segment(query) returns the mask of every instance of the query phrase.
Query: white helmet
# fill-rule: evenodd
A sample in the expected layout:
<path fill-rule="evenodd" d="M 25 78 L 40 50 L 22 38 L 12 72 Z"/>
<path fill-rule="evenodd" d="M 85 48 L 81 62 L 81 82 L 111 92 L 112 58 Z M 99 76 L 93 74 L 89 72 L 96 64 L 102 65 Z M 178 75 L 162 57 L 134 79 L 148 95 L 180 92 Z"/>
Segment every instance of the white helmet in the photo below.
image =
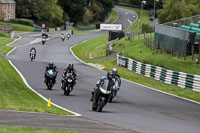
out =
<path fill-rule="evenodd" d="M 117 74 L 118 70 L 117 68 L 113 68 L 112 71 L 114 75 Z"/>

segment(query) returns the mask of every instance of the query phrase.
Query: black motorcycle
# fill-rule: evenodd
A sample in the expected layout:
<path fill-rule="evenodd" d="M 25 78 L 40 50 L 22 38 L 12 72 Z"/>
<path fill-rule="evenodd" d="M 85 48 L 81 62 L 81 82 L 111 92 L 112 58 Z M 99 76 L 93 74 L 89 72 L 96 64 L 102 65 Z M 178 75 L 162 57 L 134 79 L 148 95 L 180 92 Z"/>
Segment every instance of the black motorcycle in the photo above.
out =
<path fill-rule="evenodd" d="M 55 79 L 57 74 L 57 72 L 52 70 L 48 70 L 46 73 L 47 78 L 46 81 L 46 85 L 48 90 L 52 90 L 52 86 L 53 87 L 55 83 Z"/>
<path fill-rule="evenodd" d="M 42 36 L 42 45 L 44 45 L 46 41 L 46 36 Z"/>
<path fill-rule="evenodd" d="M 114 97 L 116 96 L 118 91 L 119 91 L 120 87 L 120 79 L 114 79 L 115 84 L 112 89 L 111 92 L 111 94 L 109 98 L 109 103 L 111 103 L 112 102 Z"/>
<path fill-rule="evenodd" d="M 108 85 L 108 80 L 105 80 L 103 85 L 99 86 L 99 90 L 101 90 L 99 92 L 100 94 L 98 98 L 96 99 L 97 101 L 95 104 L 93 101 L 92 110 L 95 111 L 101 112 L 103 108 L 107 103 L 112 92 L 109 88 Z"/>
<path fill-rule="evenodd" d="M 34 50 L 33 49 L 30 53 L 30 58 L 32 62 L 34 58 L 35 59 L 36 54 Z"/>
<path fill-rule="evenodd" d="M 64 92 L 64 96 L 65 95 L 69 96 L 70 92 L 74 89 L 73 88 L 75 80 L 74 75 L 71 73 L 67 73 L 65 77 L 63 74 L 63 80 L 61 82 L 61 88 Z"/>

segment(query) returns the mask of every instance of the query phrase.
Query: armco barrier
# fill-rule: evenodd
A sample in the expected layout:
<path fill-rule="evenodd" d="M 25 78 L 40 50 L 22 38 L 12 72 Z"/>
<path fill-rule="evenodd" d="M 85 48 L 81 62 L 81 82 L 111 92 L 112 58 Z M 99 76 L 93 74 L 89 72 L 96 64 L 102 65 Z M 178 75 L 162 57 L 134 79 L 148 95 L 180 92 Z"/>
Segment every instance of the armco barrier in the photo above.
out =
<path fill-rule="evenodd" d="M 182 88 L 191 89 L 196 91 L 200 91 L 200 75 L 194 75 L 186 73 L 173 71 L 172 70 L 168 70 L 160 67 L 142 63 L 129 58 L 117 55 L 117 65 L 127 68 L 129 70 L 145 76 L 148 77 L 161 81 L 168 84 L 172 84 L 178 86 Z"/>

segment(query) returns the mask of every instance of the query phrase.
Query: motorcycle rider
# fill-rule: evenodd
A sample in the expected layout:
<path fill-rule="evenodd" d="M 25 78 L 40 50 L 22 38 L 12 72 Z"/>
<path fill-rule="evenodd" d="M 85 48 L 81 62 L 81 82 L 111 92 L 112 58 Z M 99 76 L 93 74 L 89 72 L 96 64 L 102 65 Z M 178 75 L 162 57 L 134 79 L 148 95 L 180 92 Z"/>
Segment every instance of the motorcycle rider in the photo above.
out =
<path fill-rule="evenodd" d="M 111 90 L 115 84 L 113 80 L 113 73 L 114 72 L 111 71 L 107 72 L 107 76 L 100 77 L 102 78 L 96 82 L 96 88 L 94 88 L 92 92 L 92 96 L 91 101 L 93 101 L 94 107 L 96 105 L 98 97 L 99 97 L 100 93 L 99 87 L 103 85 L 106 80 L 108 80 L 108 89 L 110 89 Z"/>
<path fill-rule="evenodd" d="M 32 47 L 30 50 L 30 54 L 29 55 L 31 59 L 31 53 L 35 54 L 34 55 L 34 60 L 36 56 L 36 51 L 35 47 Z"/>
<path fill-rule="evenodd" d="M 46 65 L 45 75 L 45 79 L 44 83 L 46 83 L 48 78 L 47 73 L 48 70 L 54 70 L 52 71 L 56 72 L 56 76 L 54 78 L 54 83 L 56 83 L 56 79 L 58 71 L 57 72 L 57 67 L 55 66 L 53 62 L 49 62 L 48 65 L 47 67 Z"/>
<path fill-rule="evenodd" d="M 65 37 L 63 31 L 60 36 L 61 36 L 62 41 L 64 41 Z"/>
<path fill-rule="evenodd" d="M 70 34 L 67 34 L 67 38 L 69 41 L 70 35 Z"/>
<path fill-rule="evenodd" d="M 69 64 L 68 66 L 64 71 L 63 76 L 65 77 L 68 73 L 72 73 L 72 74 L 74 78 L 74 79 L 73 81 L 75 86 L 76 82 L 76 70 L 74 68 L 73 64 Z"/>
<path fill-rule="evenodd" d="M 112 70 L 113 74 L 113 78 L 114 82 L 118 81 L 118 83 L 119 87 L 121 86 L 121 82 L 120 75 L 116 72 L 118 72 L 118 69 L 117 68 L 113 68 Z M 118 89 L 119 89 L 119 88 L 118 88 Z"/>

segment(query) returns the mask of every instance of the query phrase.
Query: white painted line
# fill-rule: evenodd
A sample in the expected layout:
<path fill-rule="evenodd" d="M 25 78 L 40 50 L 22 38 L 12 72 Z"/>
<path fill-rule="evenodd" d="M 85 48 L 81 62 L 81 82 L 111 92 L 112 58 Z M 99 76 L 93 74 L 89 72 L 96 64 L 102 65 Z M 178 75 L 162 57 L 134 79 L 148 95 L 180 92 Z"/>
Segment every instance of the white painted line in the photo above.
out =
<path fill-rule="evenodd" d="M 127 11 L 125 14 L 128 15 Z"/>
<path fill-rule="evenodd" d="M 132 17 L 135 18 L 135 16 Z"/>
<path fill-rule="evenodd" d="M 139 84 L 135 82 L 122 78 L 122 79 L 131 83 L 134 83 L 135 84 L 149 89 L 152 90 L 162 93 L 168 95 L 182 99 L 190 102 L 195 103 L 200 105 L 200 102 L 199 102 L 185 98 L 172 94 L 159 90 L 158 90 L 154 88 L 149 87 L 141 84 Z M 80 43 L 78 44 L 77 44 L 71 47 L 70 50 L 72 54 L 75 58 L 81 62 L 86 65 L 88 65 L 88 64 L 81 60 L 73 53 L 72 48 L 76 46 L 77 45 L 82 44 Z M 100 69 L 93 66 L 91 67 L 93 67 L 100 70 L 105 72 L 105 71 Z"/>
<path fill-rule="evenodd" d="M 42 95 L 33 89 L 28 83 L 22 74 L 14 65 L 11 61 L 12 60 L 8 60 L 11 65 L 17 72 L 20 76 L 25 84 L 28 88 L 39 96 L 48 103 L 48 99 L 46 98 Z M 62 107 L 52 102 L 51 103 L 51 104 L 59 108 L 64 110 L 73 114 L 76 114 L 74 115 L 72 116 L 80 116 L 82 115 L 77 113 Z"/>
<path fill-rule="evenodd" d="M 46 113 L 36 112 L 22 111 L 14 110 L 0 109 L 1 111 L 14 112 L 24 113 L 31 114 L 38 114 L 51 115 L 55 115 L 58 116 L 56 115 L 63 116 L 75 116 L 73 115 L 68 115 L 58 114 Z"/>
<path fill-rule="evenodd" d="M 128 18 L 127 20 L 130 24 L 131 26 L 132 24 L 132 23 Z"/>
<path fill-rule="evenodd" d="M 117 21 L 119 17 L 119 13 L 117 13 L 118 16 L 117 17 L 112 24 L 113 24 Z M 115 9 L 115 11 L 116 11 L 116 10 Z"/>
<path fill-rule="evenodd" d="M 31 87 L 26 80 L 22 74 L 14 65 L 11 60 L 8 60 L 11 65 L 17 72 L 20 76 L 27 87 L 39 96 L 44 100 L 47 102 L 48 102 L 48 99 L 43 96 L 37 92 L 32 88 Z M 52 102 L 51 103 L 51 104 L 57 107 L 73 114 L 74 114 L 76 115 L 71 115 L 72 116 L 82 116 L 82 115 L 67 109 L 60 106 Z M 20 38 L 16 40 L 9 44 L 7 44 L 8 46 L 18 40 L 21 39 L 21 35 Z M 17 48 L 15 46 L 14 49 L 9 52 L 6 56 L 7 56 L 13 51 Z M 23 45 L 23 46 L 27 46 L 28 45 Z M 69 115 L 67 115 L 67 116 L 71 116 Z M 31 44 L 27 44 L 29 45 Z"/>
<path fill-rule="evenodd" d="M 5 46 L 9 46 L 15 42 L 21 39 L 22 37 L 19 35 L 18 34 L 19 38 L 8 44 Z M 10 47 L 14 47 L 11 51 L 10 51 L 5 55 L 7 56 L 11 53 L 16 49 L 16 47 L 12 46 Z"/>

